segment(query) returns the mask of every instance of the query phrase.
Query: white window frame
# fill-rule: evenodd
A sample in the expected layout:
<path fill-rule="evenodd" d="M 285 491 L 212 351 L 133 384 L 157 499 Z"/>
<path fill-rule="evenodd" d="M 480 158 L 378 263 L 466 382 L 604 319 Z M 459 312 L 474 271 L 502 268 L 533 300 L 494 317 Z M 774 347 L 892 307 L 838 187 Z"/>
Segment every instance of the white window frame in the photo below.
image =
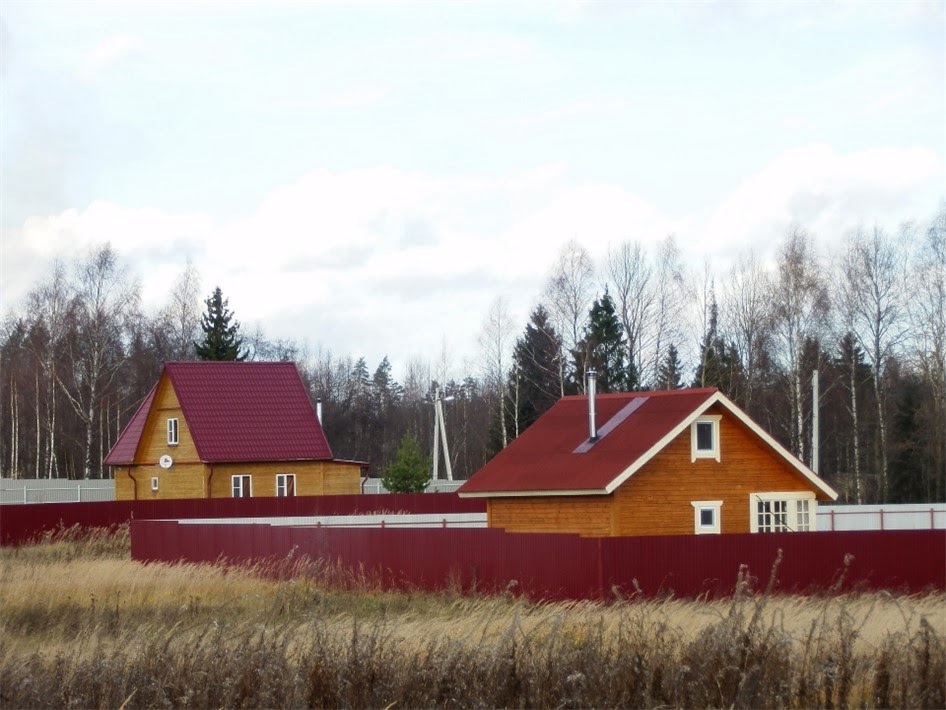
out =
<path fill-rule="evenodd" d="M 252 497 L 252 474 L 233 474 L 231 477 L 231 497 L 235 498 Z M 237 493 L 239 490 L 239 496 Z"/>
<path fill-rule="evenodd" d="M 690 429 L 691 433 L 691 462 L 695 462 L 698 459 L 715 459 L 718 463 L 720 459 L 720 426 L 722 415 L 702 415 L 695 420 L 691 425 Z M 710 424 L 712 427 L 712 447 L 709 449 L 698 449 L 698 435 L 697 433 L 699 424 Z"/>
<path fill-rule="evenodd" d="M 159 476 L 151 476 L 151 491 L 156 493 L 159 489 Z"/>
<path fill-rule="evenodd" d="M 761 513 L 759 509 L 760 503 L 785 502 L 784 521 L 775 521 L 774 516 L 782 513 L 767 513 L 774 518 L 764 527 L 771 527 L 771 530 L 762 530 L 762 532 L 813 532 L 817 530 L 817 500 L 814 492 L 794 491 L 790 492 L 768 492 L 750 493 L 749 500 L 750 532 L 755 533 L 760 532 L 759 517 Z M 807 517 L 807 526 L 805 522 Z"/>
<path fill-rule="evenodd" d="M 176 417 L 171 417 L 167 419 L 167 441 L 168 445 L 175 446 L 179 444 L 179 419 Z"/>
<path fill-rule="evenodd" d="M 694 533 L 698 535 L 703 534 L 721 534 L 721 512 L 722 500 L 713 500 L 711 501 L 691 501 L 694 511 Z M 702 515 L 703 511 L 712 511 L 713 523 L 710 525 L 704 525 L 702 521 Z"/>
<path fill-rule="evenodd" d="M 292 497 L 296 495 L 296 473 L 280 473 L 276 475 L 276 497 Z M 291 492 L 289 492 L 288 484 L 291 480 Z"/>

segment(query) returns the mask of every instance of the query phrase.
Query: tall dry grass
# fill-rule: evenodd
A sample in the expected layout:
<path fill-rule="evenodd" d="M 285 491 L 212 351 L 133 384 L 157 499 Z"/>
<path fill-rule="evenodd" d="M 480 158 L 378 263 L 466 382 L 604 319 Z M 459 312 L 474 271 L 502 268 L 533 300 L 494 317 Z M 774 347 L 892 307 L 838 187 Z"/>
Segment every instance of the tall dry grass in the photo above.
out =
<path fill-rule="evenodd" d="M 945 596 L 899 597 L 886 594 L 808 598 L 750 594 L 744 589 L 727 601 L 640 600 L 613 604 L 533 604 L 510 596 L 478 597 L 383 592 L 351 581 L 339 587 L 336 572 L 312 567 L 307 574 L 277 581 L 256 571 L 200 565 L 142 565 L 129 561 L 127 529 L 109 534 L 51 536 L 35 546 L 0 550 L 0 707 L 827 707 L 946 707 L 946 600 Z"/>

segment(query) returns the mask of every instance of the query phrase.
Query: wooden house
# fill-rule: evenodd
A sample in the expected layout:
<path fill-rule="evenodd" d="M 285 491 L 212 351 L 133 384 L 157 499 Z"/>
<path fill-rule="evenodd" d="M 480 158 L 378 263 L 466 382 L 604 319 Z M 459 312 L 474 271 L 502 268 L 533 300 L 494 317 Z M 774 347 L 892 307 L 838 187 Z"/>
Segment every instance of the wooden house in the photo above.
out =
<path fill-rule="evenodd" d="M 116 500 L 351 494 L 359 494 L 363 462 L 335 460 L 294 363 L 242 362 L 169 362 L 103 462 L 114 468 Z"/>
<path fill-rule="evenodd" d="M 838 494 L 715 388 L 564 397 L 476 473 L 459 490 L 460 497 L 486 497 L 489 526 L 519 532 L 568 532 L 588 536 L 673 535 L 815 530 L 817 502 L 835 500 Z"/>

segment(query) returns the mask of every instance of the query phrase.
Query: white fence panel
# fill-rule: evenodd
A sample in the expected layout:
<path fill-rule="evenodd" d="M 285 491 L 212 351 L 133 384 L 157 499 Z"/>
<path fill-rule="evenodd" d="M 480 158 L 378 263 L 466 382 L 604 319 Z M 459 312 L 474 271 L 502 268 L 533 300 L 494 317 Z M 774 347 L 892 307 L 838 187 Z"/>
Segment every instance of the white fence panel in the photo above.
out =
<path fill-rule="evenodd" d="M 922 529 L 946 529 L 946 504 L 942 503 L 932 504 L 895 504 L 855 505 L 819 505 L 817 511 L 817 530 L 822 531 L 909 530 Z"/>
<path fill-rule="evenodd" d="M 451 493 L 456 491 L 466 481 L 457 480 L 453 481 L 439 479 L 435 480 L 431 480 L 424 492 L 429 493 L 444 492 Z M 384 494 L 389 492 L 382 484 L 380 478 L 369 478 L 363 481 L 363 493 L 368 494 Z"/>
<path fill-rule="evenodd" d="M 47 503 L 115 501 L 114 481 L 107 479 L 83 480 L 59 479 L 16 479 L 2 478 L 0 482 L 0 504 Z"/>

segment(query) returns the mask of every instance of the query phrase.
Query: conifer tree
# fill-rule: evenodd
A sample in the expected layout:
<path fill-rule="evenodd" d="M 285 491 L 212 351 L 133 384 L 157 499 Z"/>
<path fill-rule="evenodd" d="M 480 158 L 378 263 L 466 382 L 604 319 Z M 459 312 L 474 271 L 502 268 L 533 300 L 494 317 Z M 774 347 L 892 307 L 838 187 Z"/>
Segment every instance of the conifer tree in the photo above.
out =
<path fill-rule="evenodd" d="M 244 361 L 248 355 L 243 348 L 243 340 L 239 333 L 240 325 L 238 321 L 233 320 L 233 314 L 228 307 L 228 299 L 223 298 L 220 287 L 216 287 L 212 295 L 205 300 L 207 311 L 201 318 L 201 328 L 205 336 L 202 342 L 194 343 L 198 359 L 210 361 Z"/>
<path fill-rule="evenodd" d="M 672 343 L 668 348 L 666 357 L 659 370 L 659 378 L 657 384 L 657 388 L 671 390 L 680 388 L 682 383 L 681 365 L 676 347 Z"/>
<path fill-rule="evenodd" d="M 595 300 L 589 315 L 589 321 L 583 338 L 573 354 L 576 366 L 576 376 L 583 379 L 576 384 L 582 389 L 584 376 L 588 369 L 594 368 L 597 372 L 597 390 L 602 393 L 627 391 L 631 386 L 631 373 L 626 363 L 627 344 L 624 338 L 623 329 L 617 317 L 613 301 L 606 290 L 602 298 Z"/>
<path fill-rule="evenodd" d="M 429 482 L 430 460 L 422 454 L 418 441 L 411 435 L 405 434 L 401 440 L 395 459 L 391 464 L 381 481 L 385 488 L 392 493 L 420 493 L 424 491 Z"/>
<path fill-rule="evenodd" d="M 560 395 L 560 368 L 559 361 L 562 345 L 561 338 L 552 324 L 547 310 L 540 304 L 532 313 L 523 335 L 517 340 L 513 355 L 513 366 L 509 374 L 506 398 L 506 409 L 511 413 L 506 422 L 508 439 L 514 439 L 552 406 Z"/>

